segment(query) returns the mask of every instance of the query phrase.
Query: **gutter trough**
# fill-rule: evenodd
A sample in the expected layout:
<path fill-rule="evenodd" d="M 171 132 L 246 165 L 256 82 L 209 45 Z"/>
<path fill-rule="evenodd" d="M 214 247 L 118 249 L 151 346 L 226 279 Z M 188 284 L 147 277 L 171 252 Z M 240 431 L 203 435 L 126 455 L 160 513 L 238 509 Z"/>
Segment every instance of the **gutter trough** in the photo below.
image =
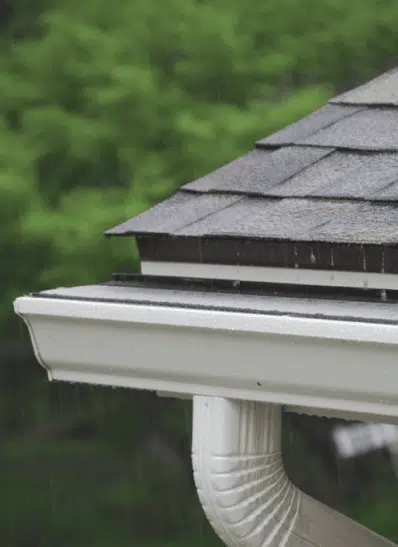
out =
<path fill-rule="evenodd" d="M 398 424 L 398 310 L 396 304 L 336 301 L 180 290 L 154 289 L 124 284 L 107 284 L 83 287 L 63 288 L 18 298 L 14 303 L 15 311 L 27 324 L 37 359 L 46 370 L 50 380 L 55 380 L 153 390 L 168 396 L 193 397 L 193 431 L 192 454 L 195 481 L 202 506 L 215 531 L 227 547 L 391 547 L 395 544 L 312 498 L 293 485 L 284 471 L 281 450 L 281 416 L 282 404 L 292 411 Z"/>
<path fill-rule="evenodd" d="M 14 308 L 28 326 L 37 359 L 48 372 L 49 379 L 152 390 L 188 396 L 205 395 L 286 405 L 297 411 L 333 416 L 346 413 L 353 419 L 398 423 L 398 308 L 397 304 L 334 301 L 237 294 L 211 293 L 184 290 L 148 289 L 137 286 L 94 285 L 85 287 L 61 288 L 15 299 Z"/>

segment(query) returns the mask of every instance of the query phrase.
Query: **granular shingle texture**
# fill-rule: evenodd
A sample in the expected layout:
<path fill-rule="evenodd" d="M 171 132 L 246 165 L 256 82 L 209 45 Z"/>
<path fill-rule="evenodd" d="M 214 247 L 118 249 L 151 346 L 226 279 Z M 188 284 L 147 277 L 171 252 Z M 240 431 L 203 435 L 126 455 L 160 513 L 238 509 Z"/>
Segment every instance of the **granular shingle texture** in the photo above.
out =
<path fill-rule="evenodd" d="M 398 106 L 398 66 L 396 68 L 353 90 L 343 94 L 335 98 L 330 101 L 331 104 L 354 105 L 361 105 L 370 106 L 375 105 Z"/>
<path fill-rule="evenodd" d="M 165 234 L 176 233 L 183 228 L 201 220 L 217 212 L 221 212 L 223 208 L 228 206 L 239 200 L 239 197 L 228 193 L 215 195 L 203 194 L 194 195 L 187 193 L 178 192 L 169 199 L 154 206 L 149 213 L 145 213 L 133 220 L 129 220 L 116 228 L 116 229 L 108 231 L 109 235 L 115 234 L 134 235 L 145 234 L 149 233 L 154 234 Z"/>
<path fill-rule="evenodd" d="M 361 110 L 349 117 L 347 117 L 313 134 L 309 137 L 298 142 L 302 144 L 326 147 L 335 147 L 339 149 L 346 149 L 370 151 L 398 151 L 398 108 L 383 108 L 374 107 Z"/>
<path fill-rule="evenodd" d="M 281 130 L 257 142 L 257 145 L 261 145 L 278 146 L 292 144 L 311 136 L 321 130 L 361 110 L 361 107 L 347 106 L 343 106 L 331 104 L 327 104 L 326 106 L 304 118 Z"/>
<path fill-rule="evenodd" d="M 369 256 L 377 256 L 377 268 L 385 268 L 380 253 L 389 249 L 389 257 L 398 255 L 394 249 L 398 248 L 398 68 L 356 89 L 333 99 L 323 108 L 286 128 L 257 142 L 252 151 L 207 175 L 182 187 L 174 196 L 144 213 L 109 231 L 106 235 L 137 235 L 144 249 L 151 249 L 151 259 L 173 259 L 205 261 L 208 254 L 212 261 L 225 262 L 229 245 L 228 261 L 239 263 L 251 243 L 256 254 L 246 259 L 257 263 L 262 241 L 268 254 L 263 263 L 273 264 L 271 254 L 277 255 L 284 244 L 284 253 L 295 253 L 295 267 L 298 257 L 311 254 L 317 245 L 317 252 L 329 254 L 339 248 L 342 267 L 355 255 L 355 248 L 368 249 Z M 397 268 L 395 264 L 390 267 L 391 272 Z"/>

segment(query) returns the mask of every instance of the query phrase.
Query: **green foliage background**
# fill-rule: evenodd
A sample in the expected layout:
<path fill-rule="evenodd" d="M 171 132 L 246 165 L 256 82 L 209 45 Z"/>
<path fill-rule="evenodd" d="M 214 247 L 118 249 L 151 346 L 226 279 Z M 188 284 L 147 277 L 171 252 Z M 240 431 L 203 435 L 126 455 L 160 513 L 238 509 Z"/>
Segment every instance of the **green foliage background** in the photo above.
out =
<path fill-rule="evenodd" d="M 398 46 L 398 5 L 396 0 L 245 0 L 146 0 L 37 0 L 1 0 L 0 11 L 0 216 L 2 223 L 0 235 L 0 330 L 3 350 L 0 365 L 0 536 L 5 547 L 40 545 L 118 547 L 137 545 L 146 547 L 219 544 L 205 522 L 193 492 L 187 460 L 189 452 L 189 406 L 177 401 L 157 401 L 151 394 L 49 385 L 37 365 L 22 349 L 27 335 L 12 313 L 12 298 L 29 291 L 63 285 L 91 283 L 108 279 L 113 271 L 137 269 L 138 255 L 132 241 L 103 240 L 101 232 L 137 214 L 171 194 L 179 186 L 246 152 L 259 139 L 321 106 L 332 94 L 361 83 L 394 65 Z M 367 502 L 350 506 L 338 494 L 326 468 L 321 466 L 313 490 L 398 541 L 398 528 L 385 516 L 397 511 L 390 488 L 380 487 L 378 511 Z M 170 449 L 180 463 L 172 468 L 146 456 L 146 436 L 149 430 L 172 445 Z M 302 439 L 296 446 L 302 462 L 308 461 L 308 446 Z M 84 423 L 89 430 L 76 436 L 73 426 Z M 388 464 L 381 458 L 374 466 L 384 470 Z M 393 481 L 386 470 L 382 472 L 384 484 Z"/>

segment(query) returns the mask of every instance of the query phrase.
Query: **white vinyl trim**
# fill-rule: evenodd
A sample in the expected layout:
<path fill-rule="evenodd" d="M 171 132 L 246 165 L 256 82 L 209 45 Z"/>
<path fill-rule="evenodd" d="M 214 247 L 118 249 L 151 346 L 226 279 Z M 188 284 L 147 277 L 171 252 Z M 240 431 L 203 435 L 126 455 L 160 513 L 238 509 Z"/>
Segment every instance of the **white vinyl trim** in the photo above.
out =
<path fill-rule="evenodd" d="M 397 345 L 398 352 L 398 324 L 377 323 L 308 317 L 298 317 L 287 315 L 270 315 L 246 312 L 198 309 L 178 307 L 124 303 L 99 302 L 50 298 L 22 297 L 15 300 L 15 312 L 20 315 L 36 315 L 49 318 L 80 319 L 95 321 L 117 323 L 129 323 L 138 325 L 159 326 L 216 331 L 226 331 L 272 335 L 339 340 L 346 342 L 360 342 Z"/>
<path fill-rule="evenodd" d="M 19 298 L 14 303 L 15 310 L 29 326 L 37 358 L 48 371 L 51 379 L 154 390 L 192 395 L 216 396 L 276 403 L 326 413 L 331 411 L 346 412 L 358 419 L 374 415 L 387 422 L 398 418 L 398 325 L 377 322 L 272 314 L 185 308 L 173 306 L 147 305 L 125 302 L 117 303 L 66 299 L 53 297 L 28 296 Z"/>
<path fill-rule="evenodd" d="M 398 290 L 398 275 L 392 274 L 361 272 L 354 272 L 284 268 L 276 267 L 262 267 L 195 263 L 157 262 L 143 261 L 140 266 L 143 275 L 195 278 L 249 282 L 271 283 L 276 284 L 355 288 L 362 289 Z"/>

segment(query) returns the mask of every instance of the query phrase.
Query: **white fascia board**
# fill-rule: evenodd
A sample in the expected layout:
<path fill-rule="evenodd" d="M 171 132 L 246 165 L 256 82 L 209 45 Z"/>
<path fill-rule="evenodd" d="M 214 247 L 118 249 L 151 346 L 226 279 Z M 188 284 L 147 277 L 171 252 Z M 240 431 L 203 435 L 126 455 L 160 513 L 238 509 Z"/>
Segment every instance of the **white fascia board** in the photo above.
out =
<path fill-rule="evenodd" d="M 392 290 L 398 290 L 398 275 L 381 273 L 340 271 L 303 269 L 299 268 L 261 267 L 215 264 L 160 262 L 141 261 L 141 272 L 145 275 L 187 278 L 216 279 L 246 282 L 251 282 L 292 285 L 300 285 L 324 287 L 339 287 L 359 289 Z"/>
<path fill-rule="evenodd" d="M 371 321 L 320 317 L 248 312 L 228 310 L 186 308 L 179 306 L 142 303 L 59 298 L 39 295 L 18 298 L 14 304 L 15 310 L 27 323 L 38 360 L 48 370 L 49 379 L 135 388 L 192 395 L 205 395 L 276 403 L 324 414 L 337 411 L 358 419 L 374 416 L 387 422 L 395 422 L 398 417 L 398 322 Z M 397 314 L 394 307 L 390 315 L 395 320 Z M 239 295 L 231 297 L 239 301 Z"/>

